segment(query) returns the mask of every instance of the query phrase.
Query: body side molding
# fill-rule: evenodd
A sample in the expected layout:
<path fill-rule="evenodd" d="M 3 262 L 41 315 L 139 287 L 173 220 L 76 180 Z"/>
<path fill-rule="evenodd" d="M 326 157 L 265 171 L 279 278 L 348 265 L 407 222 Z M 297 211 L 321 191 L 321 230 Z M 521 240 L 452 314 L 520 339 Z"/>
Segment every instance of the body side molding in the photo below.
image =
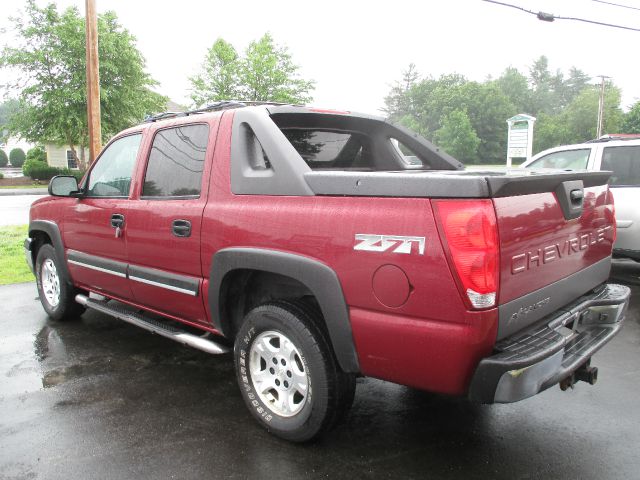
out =
<path fill-rule="evenodd" d="M 238 269 L 249 269 L 274 273 L 290 277 L 304 284 L 315 296 L 322 311 L 333 347 L 340 366 L 346 372 L 359 372 L 359 366 L 351 329 L 348 310 L 339 280 L 335 272 L 328 266 L 318 261 L 299 255 L 273 250 L 250 248 L 225 248 L 214 254 L 210 273 L 209 298 L 214 327 L 225 334 L 220 316 L 221 310 L 220 294 L 224 278 L 229 273 Z"/>
<path fill-rule="evenodd" d="M 144 283 L 195 297 L 199 295 L 200 280 L 194 277 L 169 272 L 162 270 L 129 264 L 127 274 L 128 278 L 136 282 Z"/>
<path fill-rule="evenodd" d="M 69 249 L 67 252 L 67 261 L 72 264 L 99 271 L 123 278 L 127 278 L 127 265 L 126 263 L 113 260 L 106 258 L 84 253 L 76 250 Z"/>
<path fill-rule="evenodd" d="M 162 270 L 135 265 L 77 251 L 69 249 L 67 252 L 69 263 L 83 267 L 99 271 L 123 278 L 196 297 L 199 293 L 200 280 L 194 277 L 172 273 Z"/>

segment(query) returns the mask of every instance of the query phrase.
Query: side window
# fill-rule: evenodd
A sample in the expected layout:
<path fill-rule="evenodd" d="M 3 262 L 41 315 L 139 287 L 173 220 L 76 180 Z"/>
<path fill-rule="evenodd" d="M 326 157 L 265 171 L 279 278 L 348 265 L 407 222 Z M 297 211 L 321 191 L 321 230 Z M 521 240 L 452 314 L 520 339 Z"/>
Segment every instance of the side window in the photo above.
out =
<path fill-rule="evenodd" d="M 586 149 L 570 150 L 555 152 L 544 156 L 527 166 L 527 168 L 545 168 L 568 169 L 586 169 L 591 149 Z"/>
<path fill-rule="evenodd" d="M 209 134 L 209 125 L 197 124 L 199 125 L 188 125 L 160 130 L 155 135 L 144 180 L 142 197 L 196 197 L 200 195 L 203 169 Z"/>
<path fill-rule="evenodd" d="M 142 136 L 141 133 L 124 137 L 117 140 L 110 144 L 102 154 L 93 168 L 90 173 L 87 191 L 87 197 L 128 197 L 131 183 L 131 179 Z"/>
<path fill-rule="evenodd" d="M 609 181 L 610 185 L 629 186 L 636 186 L 640 185 L 640 146 L 622 146 L 618 147 L 605 147 L 603 151 L 603 157 L 601 166 L 601 170 L 611 170 L 613 173 Z"/>
<path fill-rule="evenodd" d="M 250 126 L 246 124 L 242 124 L 239 130 L 239 134 L 244 136 L 244 140 L 246 147 L 246 153 L 249 165 L 251 166 L 252 170 L 263 171 L 271 170 L 271 164 L 267 155 L 255 134 Z"/>
<path fill-rule="evenodd" d="M 405 163 L 411 166 L 418 167 L 422 167 L 426 169 L 430 168 L 427 164 L 423 162 L 420 158 L 415 152 L 398 140 L 394 138 L 390 138 L 390 141 L 393 147 L 400 156 Z"/>

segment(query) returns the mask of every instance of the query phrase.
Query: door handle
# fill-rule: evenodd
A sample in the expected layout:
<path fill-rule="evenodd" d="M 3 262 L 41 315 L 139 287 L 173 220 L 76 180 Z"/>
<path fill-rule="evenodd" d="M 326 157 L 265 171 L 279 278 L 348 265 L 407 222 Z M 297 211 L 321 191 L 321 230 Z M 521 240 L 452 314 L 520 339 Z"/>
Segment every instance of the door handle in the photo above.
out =
<path fill-rule="evenodd" d="M 124 225 L 125 220 L 124 215 L 120 214 L 112 214 L 111 219 L 111 226 L 116 229 L 115 230 L 115 237 L 117 238 L 121 237 L 122 228 Z"/>
<path fill-rule="evenodd" d="M 122 228 L 124 225 L 125 219 L 124 215 L 120 214 L 113 214 L 111 217 L 111 226 L 114 228 Z"/>
<path fill-rule="evenodd" d="M 187 220 L 177 219 L 172 221 L 172 232 L 174 236 L 181 237 L 190 237 L 191 233 L 191 222 Z"/>

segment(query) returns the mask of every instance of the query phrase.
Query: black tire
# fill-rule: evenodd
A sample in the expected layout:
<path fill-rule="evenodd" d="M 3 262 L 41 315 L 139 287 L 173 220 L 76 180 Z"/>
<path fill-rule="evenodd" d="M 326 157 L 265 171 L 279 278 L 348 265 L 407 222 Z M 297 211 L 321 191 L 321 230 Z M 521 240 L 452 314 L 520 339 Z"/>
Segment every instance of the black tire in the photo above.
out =
<path fill-rule="evenodd" d="M 345 373 L 340 370 L 338 373 L 338 379 L 341 383 L 338 392 L 339 397 L 337 410 L 331 428 L 340 425 L 346 418 L 352 406 L 355 397 L 356 383 L 356 378 L 355 374 L 351 374 Z M 294 307 L 298 306 L 311 316 L 315 325 L 319 325 L 327 327 L 323 320 L 322 313 L 317 303 L 313 300 L 307 298 L 293 303 Z M 328 332 L 324 329 L 325 337 L 328 338 Z"/>
<path fill-rule="evenodd" d="M 77 293 L 81 293 L 81 291 L 73 287 L 61 268 L 63 259 L 59 259 L 53 246 L 49 244 L 44 244 L 39 248 L 36 259 L 35 265 L 36 279 L 39 297 L 42 305 L 47 314 L 54 320 L 65 320 L 78 317 L 85 311 L 84 307 L 75 301 L 75 297 Z M 58 287 L 50 287 L 52 284 Z M 57 277 L 57 282 L 53 278 Z"/>
<path fill-rule="evenodd" d="M 353 400 L 355 388 L 355 376 L 341 371 L 325 334 L 319 324 L 316 312 L 302 303 L 282 302 L 263 304 L 255 308 L 247 314 L 235 340 L 234 353 L 237 378 L 243 398 L 252 415 L 268 431 L 281 438 L 295 442 L 306 442 L 320 437 L 344 418 Z M 302 379 L 298 384 L 285 382 L 291 379 Z M 281 409 L 280 402 L 287 403 L 287 408 Z M 270 351 L 265 353 L 264 346 L 268 344 Z M 306 379 L 306 388 L 299 388 Z M 273 366 L 268 359 L 279 362 Z M 287 364 L 281 360 L 293 360 Z"/>

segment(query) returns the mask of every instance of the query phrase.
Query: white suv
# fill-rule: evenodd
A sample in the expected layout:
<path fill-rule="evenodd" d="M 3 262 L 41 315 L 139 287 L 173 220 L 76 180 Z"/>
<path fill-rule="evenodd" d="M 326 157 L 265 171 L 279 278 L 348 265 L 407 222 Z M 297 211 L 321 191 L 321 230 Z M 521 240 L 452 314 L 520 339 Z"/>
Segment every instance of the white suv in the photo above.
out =
<path fill-rule="evenodd" d="M 524 163 L 521 167 L 532 168 L 606 170 L 614 171 L 609 181 L 613 191 L 616 207 L 617 229 L 617 239 L 615 243 L 613 252 L 615 257 L 625 257 L 640 261 L 640 139 L 619 140 L 614 137 L 603 137 L 603 138 L 585 143 L 558 147 L 546 150 L 536 155 L 530 160 Z"/>

